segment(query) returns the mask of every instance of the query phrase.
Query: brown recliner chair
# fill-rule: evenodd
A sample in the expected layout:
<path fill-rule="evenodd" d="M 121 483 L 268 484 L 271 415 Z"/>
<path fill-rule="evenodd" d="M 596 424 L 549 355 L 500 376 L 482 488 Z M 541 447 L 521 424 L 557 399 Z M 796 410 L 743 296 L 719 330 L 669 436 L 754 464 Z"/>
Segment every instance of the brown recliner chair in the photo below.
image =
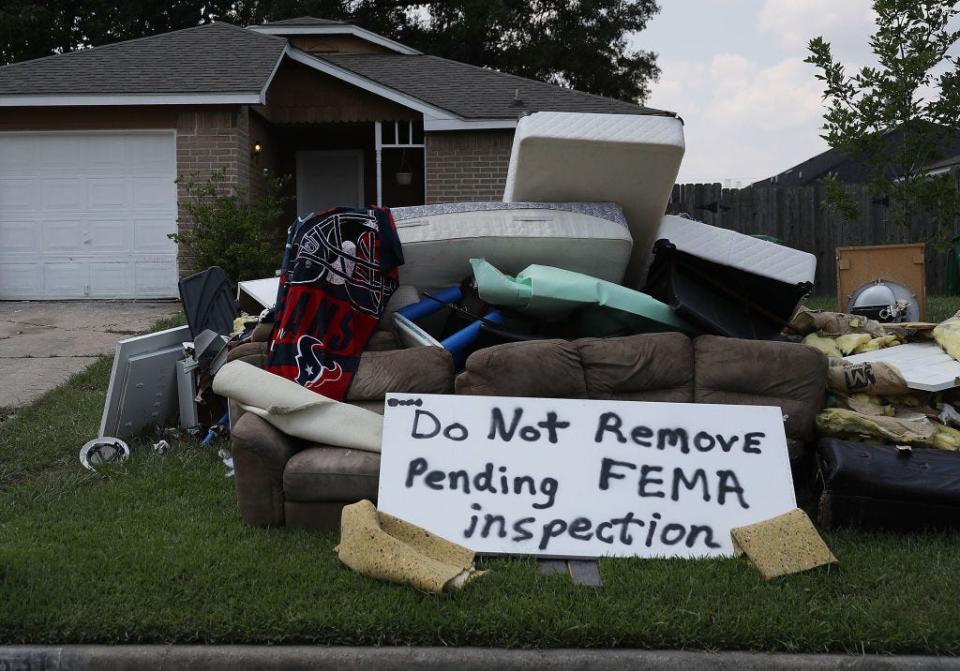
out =
<path fill-rule="evenodd" d="M 327 445 L 314 445 L 282 433 L 260 417 L 243 411 L 231 401 L 231 449 L 234 461 L 237 498 L 244 521 L 255 527 L 338 528 L 342 506 L 366 498 L 376 501 L 379 470 L 379 454 Z M 454 367 L 451 355 L 445 350 L 433 347 L 364 352 L 345 401 L 382 414 L 385 394 L 399 392 L 448 394 L 453 392 Z M 265 361 L 261 342 L 239 346 L 231 355 L 231 360 L 237 359 L 262 367 Z"/>
<path fill-rule="evenodd" d="M 790 343 L 762 342 L 703 336 L 692 341 L 682 334 L 666 333 L 599 339 L 530 341 L 495 346 L 473 353 L 455 382 L 456 394 L 610 399 L 623 400 L 778 405 L 783 409 L 791 457 L 797 459 L 814 440 L 814 418 L 823 405 L 827 359 L 815 349 Z M 253 526 L 282 526 L 336 530 L 343 506 L 364 498 L 377 500 L 379 454 L 328 446 L 309 445 L 283 434 L 257 416 L 246 414 L 235 421 L 232 434 L 237 496 L 244 521 Z M 454 387 L 453 365 L 448 353 L 438 348 L 418 348 L 379 353 L 365 352 L 347 400 L 382 411 L 383 397 L 388 392 L 451 393 Z"/>

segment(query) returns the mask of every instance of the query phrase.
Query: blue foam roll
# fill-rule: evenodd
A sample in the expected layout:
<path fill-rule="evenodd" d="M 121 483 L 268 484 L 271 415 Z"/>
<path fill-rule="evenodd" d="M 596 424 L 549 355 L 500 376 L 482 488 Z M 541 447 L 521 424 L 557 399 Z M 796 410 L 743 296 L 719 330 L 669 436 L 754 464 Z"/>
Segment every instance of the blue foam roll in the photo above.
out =
<path fill-rule="evenodd" d="M 406 306 L 396 311 L 411 321 L 417 321 L 417 320 L 430 315 L 440 310 L 447 304 L 459 301 L 462 297 L 462 292 L 459 286 L 453 286 L 439 291 L 433 294 L 433 298 L 423 298 L 418 303 Z"/>
<path fill-rule="evenodd" d="M 468 326 L 453 334 L 441 341 L 441 345 L 450 352 L 453 357 L 455 365 L 458 368 L 464 364 L 467 357 L 466 353 L 469 348 L 479 337 L 483 321 L 477 320 Z M 483 316 L 483 320 L 489 322 L 496 324 L 503 324 L 504 320 L 501 314 L 497 311 L 493 311 Z"/>

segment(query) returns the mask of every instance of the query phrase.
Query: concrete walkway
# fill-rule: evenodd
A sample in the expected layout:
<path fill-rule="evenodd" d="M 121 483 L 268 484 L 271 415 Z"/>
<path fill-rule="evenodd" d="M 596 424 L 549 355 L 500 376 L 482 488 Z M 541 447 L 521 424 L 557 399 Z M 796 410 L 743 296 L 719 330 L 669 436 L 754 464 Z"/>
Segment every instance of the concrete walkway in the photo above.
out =
<path fill-rule="evenodd" d="M 8 411 L 31 402 L 95 361 L 98 355 L 114 353 L 116 341 L 144 331 L 159 319 L 176 313 L 179 309 L 179 302 L 86 301 L 26 302 L 0 301 L 0 381 L 0 411 Z"/>
<path fill-rule="evenodd" d="M 917 656 L 780 655 L 743 652 L 706 653 L 702 652 L 632 650 L 514 650 L 475 648 L 437 648 L 282 646 L 139 646 L 91 646 L 0 646 L 0 669 L 22 669 L 54 671 L 189 669 L 193 671 L 232 671 L 236 669 L 255 669 L 265 671 L 299 671 L 303 670 L 356 671 L 363 669 L 386 671 L 413 669 L 428 671 L 495 669 L 499 671 L 557 671 L 569 669 L 587 671 L 618 671 L 663 669 L 670 671 L 698 671 L 709 669 L 736 671 L 834 670 L 855 671 L 932 670 L 955 671 L 960 668 L 960 659 Z"/>

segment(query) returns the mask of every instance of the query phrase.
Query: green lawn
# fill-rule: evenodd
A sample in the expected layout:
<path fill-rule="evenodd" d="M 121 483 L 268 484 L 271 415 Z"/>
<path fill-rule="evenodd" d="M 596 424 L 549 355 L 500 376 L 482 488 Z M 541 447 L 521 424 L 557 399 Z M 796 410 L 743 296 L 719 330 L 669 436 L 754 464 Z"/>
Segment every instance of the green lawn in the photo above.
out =
<path fill-rule="evenodd" d="M 841 565 L 766 583 L 742 560 L 602 560 L 603 589 L 577 587 L 561 576 L 538 576 L 534 560 L 500 559 L 483 562 L 492 572 L 460 593 L 441 598 L 360 577 L 341 565 L 333 552 L 336 537 L 314 533 L 249 529 L 241 524 L 232 489 L 214 449 L 181 444 L 160 458 L 141 440 L 131 461 L 98 475 L 82 470 L 77 459 L 78 448 L 97 431 L 110 364 L 106 358 L 0 426 L 0 643 L 140 643 L 203 642 L 452 645 L 624 647 L 960 654 L 960 535 L 904 535 L 839 532 L 824 534 Z"/>
<path fill-rule="evenodd" d="M 960 296 L 935 296 L 927 296 L 927 321 L 934 322 L 940 322 L 952 316 L 960 309 Z M 812 296 L 805 300 L 806 305 L 812 308 L 832 311 L 837 309 L 836 296 Z"/>

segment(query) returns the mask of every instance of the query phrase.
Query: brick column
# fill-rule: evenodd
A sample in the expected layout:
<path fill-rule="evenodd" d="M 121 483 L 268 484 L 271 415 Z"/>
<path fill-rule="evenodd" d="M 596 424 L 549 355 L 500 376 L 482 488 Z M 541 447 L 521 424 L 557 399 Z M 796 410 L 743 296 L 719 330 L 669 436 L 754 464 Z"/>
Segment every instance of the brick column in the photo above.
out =
<path fill-rule="evenodd" d="M 513 140 L 513 130 L 484 130 L 437 132 L 426 134 L 426 204 L 451 202 L 502 200 L 503 193 Z"/>
<path fill-rule="evenodd" d="M 218 170 L 224 170 L 226 187 L 250 191 L 249 109 L 243 105 L 225 108 L 196 108 L 179 113 L 177 124 L 177 150 L 178 204 L 187 198 L 184 181 L 191 180 L 203 182 Z M 187 274 L 196 270 L 192 261 L 180 250 L 178 261 L 181 274 Z M 186 212 L 179 207 L 178 218 L 178 231 L 188 230 L 192 224 Z"/>

